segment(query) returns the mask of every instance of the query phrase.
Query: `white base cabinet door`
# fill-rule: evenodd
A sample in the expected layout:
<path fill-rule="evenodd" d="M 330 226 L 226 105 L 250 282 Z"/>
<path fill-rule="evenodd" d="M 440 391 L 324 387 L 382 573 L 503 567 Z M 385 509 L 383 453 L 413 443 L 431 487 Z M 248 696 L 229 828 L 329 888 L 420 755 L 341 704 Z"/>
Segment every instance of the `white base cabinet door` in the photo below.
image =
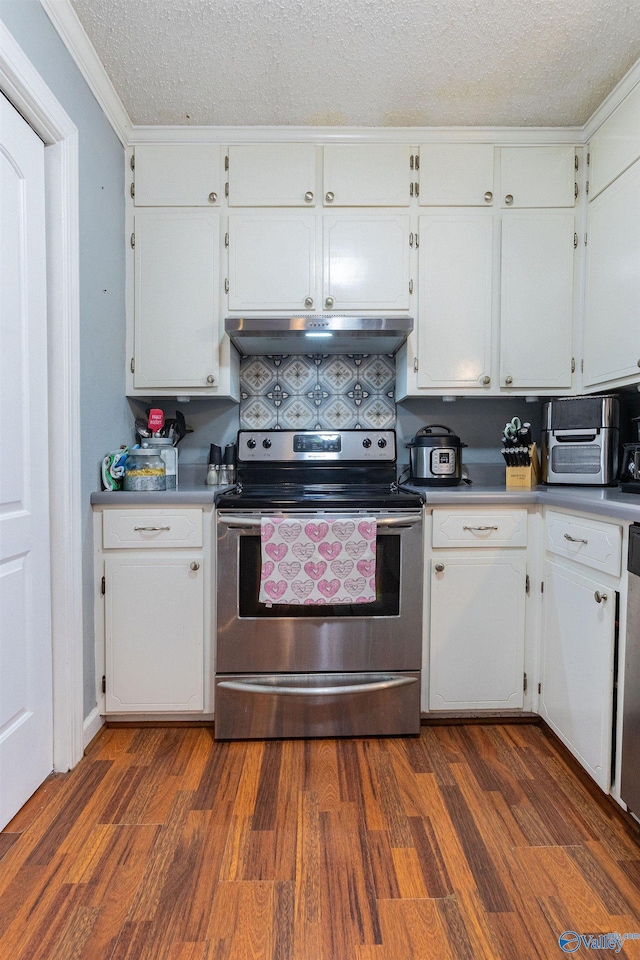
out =
<path fill-rule="evenodd" d="M 160 551 L 156 554 L 105 557 L 106 713 L 203 711 L 204 682 L 204 573 L 201 553 L 176 554 Z"/>
<path fill-rule="evenodd" d="M 466 556 L 442 556 L 431 560 L 430 699 L 429 710 L 503 709 L 522 708 L 524 700 L 524 661 L 526 570 L 525 551 L 496 551 L 489 554 Z"/>
<path fill-rule="evenodd" d="M 615 591 L 557 562 L 546 560 L 544 582 L 542 648 L 542 679 L 540 713 L 552 729 L 605 792 L 609 791 L 611 772 L 614 650 L 615 630 Z"/>

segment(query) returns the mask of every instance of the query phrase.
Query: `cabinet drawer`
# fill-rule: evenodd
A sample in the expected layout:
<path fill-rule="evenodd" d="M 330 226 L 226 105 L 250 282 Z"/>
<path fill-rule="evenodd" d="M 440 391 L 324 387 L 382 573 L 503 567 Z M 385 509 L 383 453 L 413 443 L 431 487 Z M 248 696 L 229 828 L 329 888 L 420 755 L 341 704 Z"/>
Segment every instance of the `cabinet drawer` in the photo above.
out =
<path fill-rule="evenodd" d="M 503 547 L 526 547 L 527 537 L 527 509 L 496 510 L 477 512 L 452 513 L 448 510 L 433 509 L 433 522 L 432 547 L 484 547 L 488 546 Z"/>
<path fill-rule="evenodd" d="M 103 513 L 103 548 L 197 547 L 203 546 L 202 516 L 202 510 L 195 508 L 180 510 L 116 510 L 106 509 Z"/>
<path fill-rule="evenodd" d="M 571 559 L 592 568 L 618 577 L 621 572 L 621 560 L 622 532 L 621 527 L 615 524 L 569 516 L 549 511 L 546 515 L 546 548 L 548 552 Z"/>

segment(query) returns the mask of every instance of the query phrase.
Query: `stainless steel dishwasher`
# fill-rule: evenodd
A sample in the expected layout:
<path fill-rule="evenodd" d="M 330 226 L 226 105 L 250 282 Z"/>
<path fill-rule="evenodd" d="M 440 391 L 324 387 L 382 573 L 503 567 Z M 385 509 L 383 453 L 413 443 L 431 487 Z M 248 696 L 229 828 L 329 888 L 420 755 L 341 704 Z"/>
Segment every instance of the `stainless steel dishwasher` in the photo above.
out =
<path fill-rule="evenodd" d="M 635 523 L 629 529 L 627 630 L 624 683 L 621 783 L 621 797 L 631 811 L 640 817 L 640 523 Z"/>

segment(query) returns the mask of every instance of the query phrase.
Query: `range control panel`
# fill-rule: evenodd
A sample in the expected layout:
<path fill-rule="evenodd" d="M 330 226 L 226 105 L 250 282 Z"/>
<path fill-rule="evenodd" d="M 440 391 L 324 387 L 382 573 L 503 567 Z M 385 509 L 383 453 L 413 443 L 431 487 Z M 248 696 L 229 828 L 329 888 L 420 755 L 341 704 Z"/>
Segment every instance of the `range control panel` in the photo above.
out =
<path fill-rule="evenodd" d="M 357 461 L 394 462 L 396 458 L 396 438 L 394 430 L 331 430 L 308 431 L 276 430 L 259 431 L 241 430 L 238 435 L 238 462 L 326 462 Z"/>

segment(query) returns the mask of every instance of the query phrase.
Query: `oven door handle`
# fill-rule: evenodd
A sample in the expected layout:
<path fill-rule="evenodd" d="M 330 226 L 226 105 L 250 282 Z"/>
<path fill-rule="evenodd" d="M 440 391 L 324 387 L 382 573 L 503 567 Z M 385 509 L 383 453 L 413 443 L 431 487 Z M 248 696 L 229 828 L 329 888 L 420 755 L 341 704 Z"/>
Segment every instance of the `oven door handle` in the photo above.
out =
<path fill-rule="evenodd" d="M 380 527 L 408 527 L 420 522 L 423 517 L 419 514 L 414 515 L 393 515 L 376 517 L 376 524 Z M 222 515 L 218 514 L 218 522 L 232 528 L 254 528 L 258 529 L 260 526 L 260 518 L 252 517 L 228 515 Z M 311 517 L 316 515 L 310 514 Z"/>
<path fill-rule="evenodd" d="M 416 683 L 417 677 L 400 677 L 391 677 L 383 680 L 345 685 L 325 686 L 279 686 L 274 684 L 254 682 L 229 680 L 222 680 L 217 683 L 217 687 L 242 692 L 260 694 L 315 696 L 321 695 L 330 696 L 381 691 Z"/>

